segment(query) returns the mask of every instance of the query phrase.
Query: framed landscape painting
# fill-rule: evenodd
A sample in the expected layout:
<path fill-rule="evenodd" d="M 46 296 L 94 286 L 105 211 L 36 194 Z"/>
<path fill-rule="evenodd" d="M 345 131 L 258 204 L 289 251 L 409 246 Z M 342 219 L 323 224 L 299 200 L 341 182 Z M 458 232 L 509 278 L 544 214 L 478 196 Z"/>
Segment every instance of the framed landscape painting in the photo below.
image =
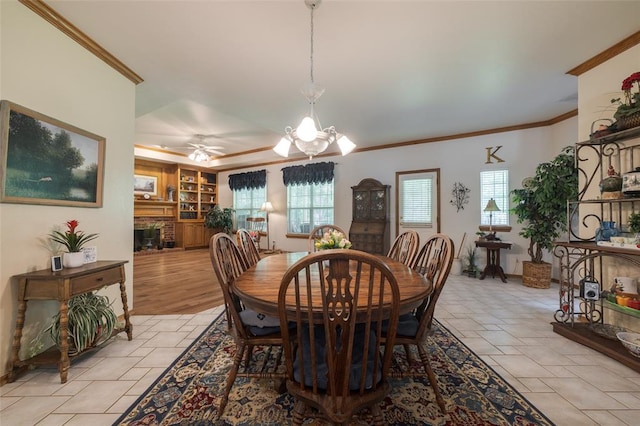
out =
<path fill-rule="evenodd" d="M 157 177 L 152 176 L 140 175 L 134 175 L 134 194 L 137 195 L 146 194 L 153 195 L 157 195 Z"/>
<path fill-rule="evenodd" d="M 0 108 L 0 201 L 7 203 L 18 203 L 86 207 L 102 207 L 105 138 L 39 113 L 6 100 L 1 100 Z"/>

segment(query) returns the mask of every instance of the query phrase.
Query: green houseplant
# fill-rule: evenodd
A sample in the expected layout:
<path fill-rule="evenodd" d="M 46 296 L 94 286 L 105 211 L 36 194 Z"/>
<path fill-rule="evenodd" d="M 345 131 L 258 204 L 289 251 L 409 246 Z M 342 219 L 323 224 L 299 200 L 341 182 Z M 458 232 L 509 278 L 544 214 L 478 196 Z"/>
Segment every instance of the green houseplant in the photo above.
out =
<path fill-rule="evenodd" d="M 56 230 L 53 231 L 49 236 L 51 240 L 66 247 L 69 253 L 73 253 L 80 252 L 84 244 L 98 237 L 98 234 L 86 234 L 82 231 L 75 231 L 79 223 L 77 220 L 66 221 L 67 229 L 64 233 Z"/>
<path fill-rule="evenodd" d="M 640 233 L 640 213 L 631 213 L 628 220 L 628 225 L 631 232 L 638 234 Z"/>
<path fill-rule="evenodd" d="M 116 315 L 107 297 L 93 293 L 86 293 L 71 298 L 68 303 L 68 330 L 69 354 L 74 355 L 92 347 L 98 346 L 110 338 L 118 323 Z M 34 351 L 42 349 L 42 337 L 47 334 L 59 348 L 60 346 L 60 312 L 52 317 L 52 323 L 40 333 L 34 341 Z"/>
<path fill-rule="evenodd" d="M 467 246 L 465 259 L 466 265 L 464 272 L 470 277 L 475 278 L 479 269 L 476 265 L 476 251 L 475 247 L 470 245 L 471 246 Z"/>
<path fill-rule="evenodd" d="M 206 227 L 210 228 L 219 229 L 228 234 L 230 234 L 233 228 L 233 217 L 234 209 L 230 208 L 226 208 L 222 209 L 217 205 L 216 205 L 208 211 L 204 219 L 204 223 Z"/>
<path fill-rule="evenodd" d="M 565 147 L 552 161 L 537 165 L 534 177 L 523 180 L 523 188 L 511 191 L 513 201 L 515 205 L 510 211 L 517 216 L 517 222 L 525 224 L 519 234 L 523 237 L 529 239 L 529 246 L 527 251 L 530 257 L 531 262 L 523 262 L 523 283 L 529 287 L 549 288 L 551 276 L 551 264 L 543 261 L 544 251 L 550 251 L 555 240 L 559 238 L 562 232 L 566 231 L 567 221 L 567 201 L 577 200 L 578 188 L 578 176 L 575 158 L 575 147 Z"/>
<path fill-rule="evenodd" d="M 75 230 L 80 223 L 76 220 L 70 220 L 66 222 L 67 230 L 63 232 L 56 229 L 49 234 L 49 239 L 53 242 L 66 247 L 67 252 L 63 254 L 63 261 L 64 267 L 70 268 L 82 266 L 84 263 L 84 253 L 82 253 L 83 246 L 88 242 L 97 238 L 99 234 L 86 234 L 82 231 Z"/>

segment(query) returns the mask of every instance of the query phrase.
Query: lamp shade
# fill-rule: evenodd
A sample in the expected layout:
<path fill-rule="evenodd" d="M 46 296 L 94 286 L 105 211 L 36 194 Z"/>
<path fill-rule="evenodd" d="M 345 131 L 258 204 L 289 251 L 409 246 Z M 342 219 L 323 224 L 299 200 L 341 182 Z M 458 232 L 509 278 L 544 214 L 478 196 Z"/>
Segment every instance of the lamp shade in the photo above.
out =
<path fill-rule="evenodd" d="M 500 211 L 494 199 L 492 197 L 488 202 L 484 210 L 485 212 L 489 212 Z"/>
<path fill-rule="evenodd" d="M 260 209 L 261 211 L 272 212 L 274 209 L 271 203 L 267 201 L 263 203 Z"/>

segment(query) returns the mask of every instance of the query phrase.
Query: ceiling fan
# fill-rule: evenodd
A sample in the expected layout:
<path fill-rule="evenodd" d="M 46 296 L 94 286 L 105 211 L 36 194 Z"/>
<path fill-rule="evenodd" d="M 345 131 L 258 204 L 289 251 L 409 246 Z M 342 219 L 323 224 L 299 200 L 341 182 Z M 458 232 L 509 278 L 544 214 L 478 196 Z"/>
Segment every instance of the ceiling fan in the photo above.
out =
<path fill-rule="evenodd" d="M 225 147 L 208 145 L 204 142 L 208 138 L 217 138 L 217 135 L 210 135 L 197 134 L 193 135 L 194 142 L 186 142 L 186 146 L 172 147 L 164 145 L 159 145 L 158 147 L 165 149 L 191 150 L 192 152 L 187 156 L 192 160 L 199 162 L 205 161 L 209 161 L 210 157 L 210 154 L 217 155 L 224 155 L 224 152 L 220 151 L 225 149 Z"/>

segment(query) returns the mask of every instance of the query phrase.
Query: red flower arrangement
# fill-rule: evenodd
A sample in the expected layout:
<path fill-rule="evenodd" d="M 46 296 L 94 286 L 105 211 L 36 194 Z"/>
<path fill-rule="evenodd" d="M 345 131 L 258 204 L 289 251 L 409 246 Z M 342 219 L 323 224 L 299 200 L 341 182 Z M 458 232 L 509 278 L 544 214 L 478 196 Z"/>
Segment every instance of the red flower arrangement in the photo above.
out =
<path fill-rule="evenodd" d="M 635 72 L 623 80 L 621 89 L 624 93 L 624 100 L 617 98 L 611 100 L 612 103 L 617 103 L 618 107 L 613 117 L 618 120 L 623 117 L 625 117 L 640 111 L 640 72 Z M 635 82 L 638 91 L 633 92 Z"/>
<path fill-rule="evenodd" d="M 69 253 L 79 252 L 85 243 L 98 237 L 98 234 L 86 234 L 81 231 L 75 231 L 79 223 L 77 220 L 71 220 L 66 222 L 68 230 L 63 233 L 59 231 L 53 231 L 49 236 L 51 240 L 65 246 Z"/>

